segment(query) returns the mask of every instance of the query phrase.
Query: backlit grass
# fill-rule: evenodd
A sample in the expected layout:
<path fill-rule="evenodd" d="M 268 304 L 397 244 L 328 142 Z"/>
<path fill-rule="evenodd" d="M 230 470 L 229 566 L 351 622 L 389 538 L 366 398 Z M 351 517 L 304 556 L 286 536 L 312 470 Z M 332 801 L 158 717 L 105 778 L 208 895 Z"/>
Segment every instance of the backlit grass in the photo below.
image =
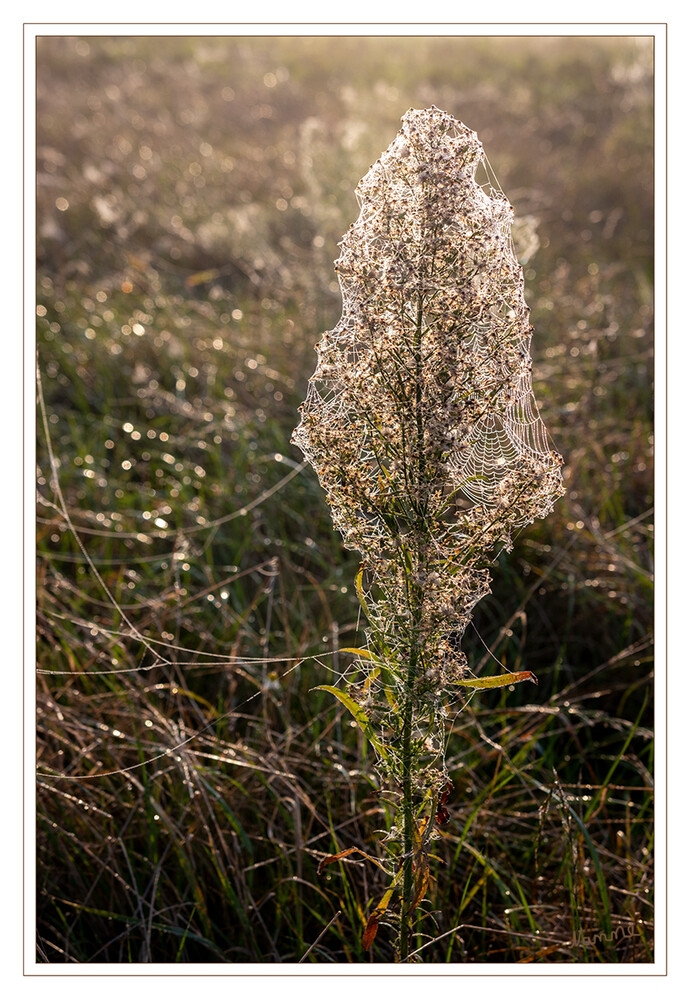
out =
<path fill-rule="evenodd" d="M 346 963 L 392 961 L 392 940 L 383 925 L 370 955 L 360 946 L 367 915 L 387 887 L 383 873 L 356 853 L 316 874 L 321 858 L 353 845 L 374 856 L 385 816 L 359 730 L 318 684 L 335 682 L 362 630 L 352 581 L 359 565 L 334 533 L 322 492 L 289 439 L 314 361 L 313 346 L 341 312 L 331 260 L 355 210 L 353 188 L 411 106 L 442 106 L 476 130 L 513 206 L 535 333 L 535 394 L 565 464 L 566 495 L 548 520 L 531 526 L 495 569 L 493 593 L 480 603 L 464 644 L 474 672 L 533 669 L 538 688 L 478 692 L 448 724 L 448 766 L 455 784 L 427 902 L 420 908 L 413 949 L 424 962 L 646 962 L 653 954 L 652 576 L 653 572 L 652 215 L 651 43 L 645 40 L 210 38 L 42 38 L 38 44 L 38 188 L 37 345 L 44 402 L 38 441 L 38 955 L 41 962 L 68 962 Z"/>

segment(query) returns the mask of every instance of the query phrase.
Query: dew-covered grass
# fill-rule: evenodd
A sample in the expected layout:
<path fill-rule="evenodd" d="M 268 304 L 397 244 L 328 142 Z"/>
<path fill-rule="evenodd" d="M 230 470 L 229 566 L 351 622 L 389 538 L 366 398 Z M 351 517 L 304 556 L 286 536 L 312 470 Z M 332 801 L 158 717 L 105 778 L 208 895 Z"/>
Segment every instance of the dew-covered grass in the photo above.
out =
<path fill-rule="evenodd" d="M 355 853 L 317 874 L 321 858 L 354 845 L 374 856 L 386 816 L 360 730 L 318 684 L 335 682 L 363 628 L 353 582 L 358 563 L 335 536 L 320 486 L 289 440 L 314 362 L 313 345 L 340 316 L 333 264 L 338 240 L 357 215 L 353 186 L 396 132 L 403 111 L 436 103 L 475 129 L 514 208 L 533 324 L 535 395 L 565 465 L 566 496 L 547 520 L 527 528 L 495 566 L 493 593 L 481 602 L 465 643 L 474 672 L 533 669 L 538 688 L 478 692 L 448 724 L 448 765 L 455 787 L 414 941 L 428 963 L 645 963 L 653 957 L 653 470 L 652 67 L 649 39 L 47 38 L 38 39 L 37 340 L 43 409 L 39 409 L 37 540 L 38 956 L 44 962 L 375 963 L 393 960 L 393 936 L 382 927 L 370 954 L 362 951 L 361 932 L 387 885 L 381 870 Z"/>

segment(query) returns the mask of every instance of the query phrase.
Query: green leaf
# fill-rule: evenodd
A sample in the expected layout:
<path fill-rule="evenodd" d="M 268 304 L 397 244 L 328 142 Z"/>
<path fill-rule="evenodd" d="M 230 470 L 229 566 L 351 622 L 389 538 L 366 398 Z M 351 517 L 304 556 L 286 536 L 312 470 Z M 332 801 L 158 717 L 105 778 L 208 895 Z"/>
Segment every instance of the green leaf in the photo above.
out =
<path fill-rule="evenodd" d="M 360 705 L 349 695 L 345 692 L 334 686 L 328 685 L 320 685 L 313 689 L 327 691 L 334 695 L 348 710 L 363 732 L 369 742 L 384 760 L 387 760 L 387 751 L 375 733 L 367 715 Z"/>

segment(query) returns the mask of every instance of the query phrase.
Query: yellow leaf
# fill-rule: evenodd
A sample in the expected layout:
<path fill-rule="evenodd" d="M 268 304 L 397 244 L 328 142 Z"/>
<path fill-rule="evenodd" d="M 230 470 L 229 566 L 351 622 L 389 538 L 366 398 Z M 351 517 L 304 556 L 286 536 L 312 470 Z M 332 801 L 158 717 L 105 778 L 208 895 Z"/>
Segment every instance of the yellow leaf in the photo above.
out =
<path fill-rule="evenodd" d="M 355 586 L 358 599 L 367 617 L 369 613 L 364 594 L 362 583 L 363 571 L 363 565 L 359 570 L 355 578 Z"/>
<path fill-rule="evenodd" d="M 187 276 L 185 283 L 187 287 L 194 287 L 200 284 L 206 283 L 215 279 L 221 272 L 217 269 L 211 269 L 203 271 Z"/>
<path fill-rule="evenodd" d="M 521 682 L 526 681 L 537 683 L 537 677 L 532 671 L 521 671 L 514 673 L 508 673 L 497 676 L 481 678 L 468 679 L 460 681 L 458 685 L 472 688 L 483 689 L 502 687 Z"/>
<path fill-rule="evenodd" d="M 379 658 L 366 649 L 348 648 L 339 648 L 339 652 L 348 653 L 370 661 L 380 662 Z"/>
<path fill-rule="evenodd" d="M 345 692 L 334 686 L 328 685 L 321 685 L 312 689 L 328 691 L 333 694 L 348 710 L 363 732 L 369 742 L 385 761 L 387 758 L 387 751 L 376 735 L 370 722 L 363 708 L 349 695 Z"/>

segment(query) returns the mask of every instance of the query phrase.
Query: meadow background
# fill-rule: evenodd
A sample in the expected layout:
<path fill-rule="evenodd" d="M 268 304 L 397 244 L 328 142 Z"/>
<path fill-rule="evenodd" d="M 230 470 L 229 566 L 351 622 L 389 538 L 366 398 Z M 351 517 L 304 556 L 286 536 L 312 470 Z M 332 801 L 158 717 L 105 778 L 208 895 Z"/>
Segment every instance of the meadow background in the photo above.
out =
<path fill-rule="evenodd" d="M 641 963 L 653 959 L 653 51 L 651 38 L 41 37 L 37 44 L 37 298 L 38 395 L 37 954 L 40 962 L 356 963 L 393 961 L 393 936 L 383 925 L 370 953 L 360 945 L 367 916 L 387 887 L 382 871 L 355 854 L 317 874 L 320 859 L 352 845 L 376 855 L 386 817 L 361 732 L 330 695 L 312 688 L 334 681 L 351 660 L 341 649 L 361 643 L 363 626 L 352 581 L 359 563 L 335 535 L 318 480 L 289 441 L 315 360 L 314 345 L 341 313 L 333 265 L 339 239 L 357 215 L 353 187 L 395 135 L 406 109 L 436 104 L 476 130 L 517 216 L 514 231 L 532 314 L 535 393 L 556 448 L 564 455 L 567 494 L 547 520 L 524 529 L 510 555 L 496 560 L 492 595 L 481 601 L 464 645 L 475 673 L 533 669 L 540 685 L 477 693 L 448 724 L 451 820 L 436 845 L 435 881 L 419 914 L 415 944 L 424 963 Z"/>

